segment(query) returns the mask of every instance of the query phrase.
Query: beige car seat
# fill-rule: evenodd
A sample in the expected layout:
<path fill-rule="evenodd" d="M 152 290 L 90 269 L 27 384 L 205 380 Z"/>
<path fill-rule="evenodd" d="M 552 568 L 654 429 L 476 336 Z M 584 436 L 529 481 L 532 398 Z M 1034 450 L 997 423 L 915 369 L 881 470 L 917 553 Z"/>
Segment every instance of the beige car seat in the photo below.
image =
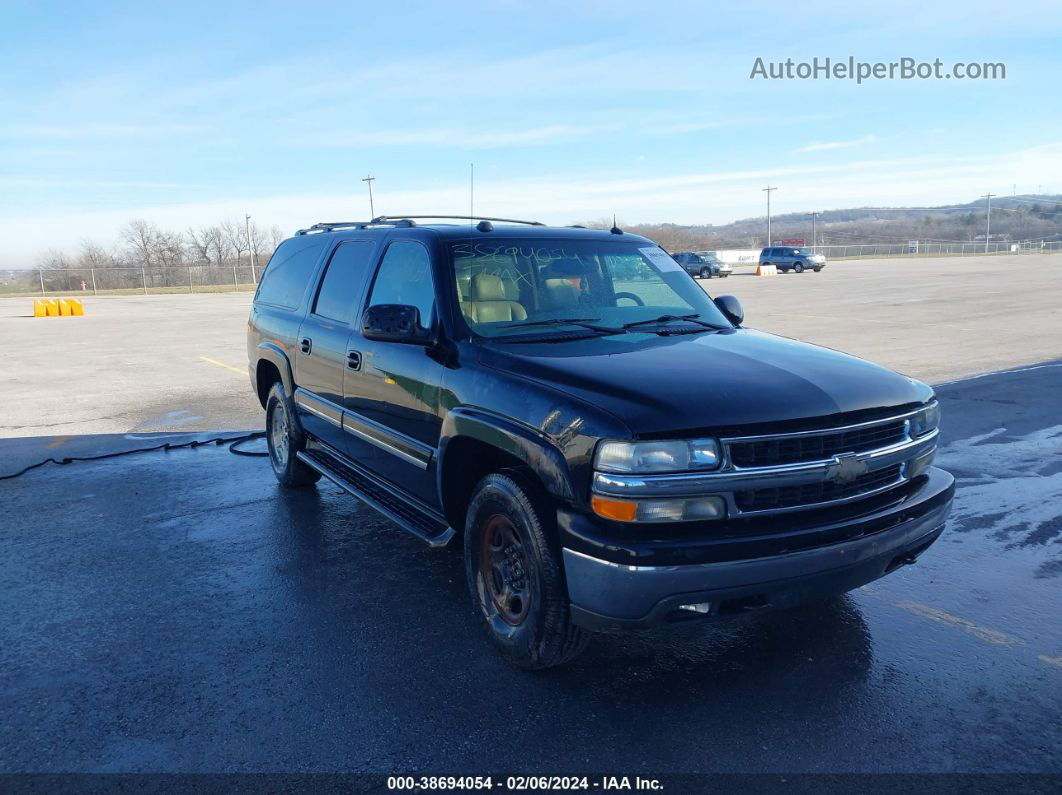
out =
<path fill-rule="evenodd" d="M 511 300 L 508 296 L 519 295 L 515 283 L 506 284 L 502 278 L 494 274 L 480 273 L 471 278 L 471 287 L 472 301 L 462 301 L 461 306 L 462 311 L 467 320 L 472 323 L 482 323 L 526 320 L 528 314 L 522 304 L 515 300 Z"/>

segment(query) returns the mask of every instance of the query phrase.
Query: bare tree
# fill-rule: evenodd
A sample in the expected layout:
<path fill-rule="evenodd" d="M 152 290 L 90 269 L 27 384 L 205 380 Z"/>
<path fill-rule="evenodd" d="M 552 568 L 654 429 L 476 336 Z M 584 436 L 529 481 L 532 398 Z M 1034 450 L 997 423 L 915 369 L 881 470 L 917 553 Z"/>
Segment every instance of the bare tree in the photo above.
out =
<path fill-rule="evenodd" d="M 157 245 L 158 231 L 154 226 L 144 219 L 133 219 L 121 230 L 121 237 L 129 247 L 132 255 L 137 264 L 144 266 L 155 264 L 153 260 Z"/>
<path fill-rule="evenodd" d="M 154 239 L 153 260 L 162 267 L 183 265 L 185 261 L 185 253 L 184 242 L 180 234 L 174 232 L 158 230 Z"/>
<path fill-rule="evenodd" d="M 270 230 L 271 241 L 273 250 L 277 249 L 285 237 L 283 232 L 278 225 L 273 225 Z"/>
<path fill-rule="evenodd" d="M 249 251 L 247 236 L 243 225 L 235 223 L 230 220 L 225 220 L 220 226 L 222 236 L 230 251 L 235 253 L 236 260 L 236 264 L 239 265 L 243 251 Z"/>
<path fill-rule="evenodd" d="M 190 257 L 196 263 L 208 264 L 211 259 L 211 252 L 209 227 L 200 227 L 199 230 L 189 227 L 186 233 L 187 244 Z"/>
<path fill-rule="evenodd" d="M 53 249 L 44 253 L 40 258 L 38 262 L 38 267 L 44 270 L 66 270 L 75 267 L 64 252 L 60 250 Z"/>
<path fill-rule="evenodd" d="M 262 228 L 258 226 L 255 222 L 251 221 L 246 228 L 250 235 L 249 246 L 252 259 L 252 263 L 258 264 L 267 258 L 272 249 L 270 246 L 271 242 L 269 234 Z"/>
<path fill-rule="evenodd" d="M 77 259 L 77 265 L 82 268 L 93 269 L 112 268 L 118 266 L 119 262 L 114 253 L 108 251 L 100 245 L 86 238 L 81 242 Z"/>

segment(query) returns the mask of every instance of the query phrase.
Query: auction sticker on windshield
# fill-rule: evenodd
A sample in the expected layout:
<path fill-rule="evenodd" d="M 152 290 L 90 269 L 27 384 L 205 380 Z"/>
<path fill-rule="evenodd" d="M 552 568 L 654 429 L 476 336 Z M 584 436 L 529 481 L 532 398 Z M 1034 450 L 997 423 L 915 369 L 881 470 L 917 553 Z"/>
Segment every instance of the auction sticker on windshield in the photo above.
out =
<path fill-rule="evenodd" d="M 661 272 L 674 271 L 682 271 L 681 266 L 664 251 L 657 247 L 642 247 L 637 250 L 653 265 Z"/>

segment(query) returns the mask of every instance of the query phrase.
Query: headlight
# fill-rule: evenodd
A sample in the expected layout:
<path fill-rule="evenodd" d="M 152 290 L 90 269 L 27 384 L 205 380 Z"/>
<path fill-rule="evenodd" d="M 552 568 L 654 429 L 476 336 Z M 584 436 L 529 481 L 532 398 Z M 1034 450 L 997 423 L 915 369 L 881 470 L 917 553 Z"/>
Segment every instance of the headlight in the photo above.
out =
<path fill-rule="evenodd" d="M 939 425 L 940 415 L 940 410 L 938 402 L 933 402 L 911 417 L 910 424 L 912 437 L 918 437 L 923 436 L 932 431 L 937 429 Z"/>
<path fill-rule="evenodd" d="M 647 474 L 695 470 L 714 469 L 719 465 L 718 443 L 713 439 L 642 441 L 638 442 L 622 441 L 607 441 L 600 444 L 595 457 L 595 469 L 602 472 Z"/>

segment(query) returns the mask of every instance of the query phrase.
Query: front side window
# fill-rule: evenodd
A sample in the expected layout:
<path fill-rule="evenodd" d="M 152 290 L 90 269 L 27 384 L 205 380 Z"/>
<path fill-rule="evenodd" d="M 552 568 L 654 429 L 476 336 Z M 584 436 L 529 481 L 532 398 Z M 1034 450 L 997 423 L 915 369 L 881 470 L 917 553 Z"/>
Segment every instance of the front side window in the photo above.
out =
<path fill-rule="evenodd" d="M 370 296 L 370 305 L 393 304 L 416 306 L 419 310 L 422 327 L 431 326 L 435 295 L 428 251 L 420 243 L 412 241 L 396 241 L 389 246 L 380 265 Z"/>
<path fill-rule="evenodd" d="M 314 314 L 342 323 L 349 323 L 353 316 L 356 302 L 361 293 L 367 270 L 375 247 L 372 241 L 346 241 L 339 246 L 330 260 L 319 290 L 314 309 Z"/>
<path fill-rule="evenodd" d="M 453 242 L 450 246 L 462 315 L 475 334 L 489 336 L 534 332 L 538 323 L 544 325 L 568 319 L 614 327 L 668 315 L 695 317 L 703 322 L 730 328 L 729 323 L 706 294 L 676 261 L 656 245 L 632 241 L 578 240 L 544 240 L 535 238 Z"/>

